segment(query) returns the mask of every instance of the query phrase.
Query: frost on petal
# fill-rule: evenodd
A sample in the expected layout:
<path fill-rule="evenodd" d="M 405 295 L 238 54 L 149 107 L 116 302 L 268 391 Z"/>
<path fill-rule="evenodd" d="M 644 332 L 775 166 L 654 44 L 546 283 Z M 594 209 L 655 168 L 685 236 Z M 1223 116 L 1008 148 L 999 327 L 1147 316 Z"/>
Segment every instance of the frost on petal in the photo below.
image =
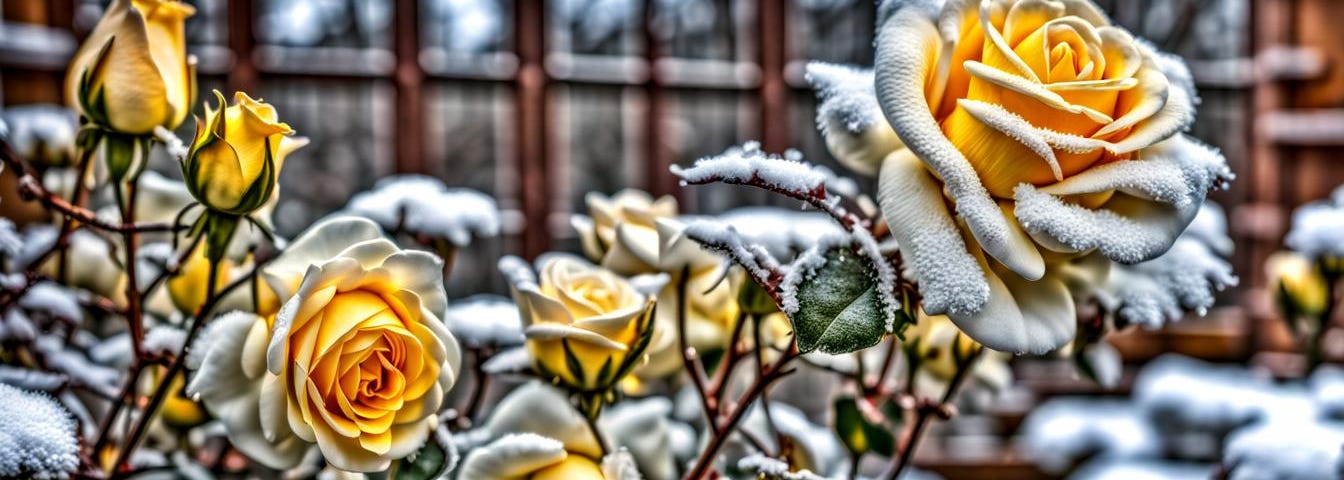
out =
<path fill-rule="evenodd" d="M 1227 260 L 1216 254 L 1206 245 L 1193 238 L 1183 238 L 1178 240 L 1169 251 L 1158 258 L 1132 266 L 1120 266 L 1113 269 L 1105 287 L 1112 298 L 1108 306 L 1127 324 L 1158 328 L 1167 323 L 1177 321 L 1186 312 L 1204 313 L 1213 306 L 1217 292 L 1236 285 L 1239 281 Z"/>
<path fill-rule="evenodd" d="M 1061 397 L 1050 401 L 1034 409 L 1022 424 L 1022 435 L 1028 454 L 1047 471 L 1062 473 L 1070 466 L 1093 455 L 1105 458 L 1132 459 L 1149 458 L 1160 454 L 1162 445 L 1158 434 L 1143 411 L 1127 401 Z"/>
<path fill-rule="evenodd" d="M 493 439 L 524 432 L 558 440 L 566 450 L 595 458 L 600 457 L 601 450 L 584 420 L 570 404 L 562 392 L 543 383 L 532 382 L 515 389 L 498 404 L 483 428 Z"/>
<path fill-rule="evenodd" d="M 861 174 L 875 175 L 883 158 L 892 151 L 904 147 L 899 138 L 886 122 L 876 97 L 872 70 L 812 61 L 807 66 L 806 78 L 816 91 L 819 100 L 816 119 L 818 129 L 822 134 L 831 153 L 845 166 Z"/>
<path fill-rule="evenodd" d="M 620 450 L 611 453 L 602 459 L 600 467 L 603 476 L 608 480 L 641 480 L 643 479 L 633 457 L 627 449 L 621 448 Z"/>
<path fill-rule="evenodd" d="M 1288 247 L 1310 258 L 1318 258 L 1323 256 L 1344 257 L 1344 185 L 1335 189 L 1331 198 L 1302 206 L 1293 213 L 1291 227 L 1285 241 Z"/>
<path fill-rule="evenodd" d="M 515 302 L 507 298 L 495 295 L 481 294 L 457 301 L 450 306 L 444 320 L 453 335 L 468 346 L 473 348 L 488 347 L 507 347 L 523 344 L 524 338 L 518 307 Z"/>
<path fill-rule="evenodd" d="M 63 479 L 75 473 L 79 466 L 79 445 L 75 435 L 75 422 L 69 413 L 47 395 L 25 391 L 8 385 L 0 384 L 0 403 L 6 407 L 0 410 L 0 476 L 12 478 Z"/>
<path fill-rule="evenodd" d="M 923 307 L 927 313 L 934 315 L 947 313 L 970 315 L 980 311 L 989 300 L 990 289 L 981 267 L 970 253 L 954 220 L 947 210 L 941 191 L 916 158 L 906 150 L 889 156 L 884 162 L 879 182 L 878 201 L 908 265 L 913 269 L 923 300 Z"/>
<path fill-rule="evenodd" d="M 469 245 L 473 238 L 490 238 L 499 235 L 501 222 L 499 211 L 493 198 L 471 189 L 449 189 L 438 179 L 422 175 L 399 175 L 380 180 L 372 190 L 355 195 L 345 209 L 350 213 L 363 216 L 378 222 L 380 226 L 389 231 L 405 230 L 447 239 L 459 248 Z"/>

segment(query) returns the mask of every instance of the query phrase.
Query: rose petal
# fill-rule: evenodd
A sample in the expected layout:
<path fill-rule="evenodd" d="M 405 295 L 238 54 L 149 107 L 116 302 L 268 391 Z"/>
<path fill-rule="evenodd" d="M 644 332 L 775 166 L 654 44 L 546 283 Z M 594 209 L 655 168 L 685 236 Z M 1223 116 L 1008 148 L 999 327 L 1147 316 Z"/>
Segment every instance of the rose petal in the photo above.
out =
<path fill-rule="evenodd" d="M 871 176 L 876 175 L 883 158 L 891 152 L 904 146 L 883 116 L 875 94 L 872 70 L 856 68 L 819 62 L 809 62 L 806 77 L 816 91 L 818 100 L 816 123 L 832 155 L 842 164 L 858 173 Z"/>
<path fill-rule="evenodd" d="M 464 460 L 460 468 L 461 477 L 482 480 L 514 480 L 526 478 L 530 474 L 551 465 L 564 461 L 568 454 L 563 443 L 553 439 L 530 433 L 520 433 L 505 436 L 489 444 L 471 451 Z"/>

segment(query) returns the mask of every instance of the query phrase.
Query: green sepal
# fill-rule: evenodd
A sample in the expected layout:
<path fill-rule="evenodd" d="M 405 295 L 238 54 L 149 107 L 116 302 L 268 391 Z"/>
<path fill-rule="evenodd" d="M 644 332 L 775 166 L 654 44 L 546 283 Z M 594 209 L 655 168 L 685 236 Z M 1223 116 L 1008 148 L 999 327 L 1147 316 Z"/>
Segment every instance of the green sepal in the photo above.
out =
<path fill-rule="evenodd" d="M 81 73 L 77 96 L 84 115 L 93 123 L 106 127 L 110 127 L 110 121 L 106 107 L 105 88 L 101 85 L 93 85 L 93 73 L 105 67 L 107 55 L 115 40 L 114 35 L 101 47 L 92 64 L 86 67 Z"/>
<path fill-rule="evenodd" d="M 114 182 L 121 182 L 128 178 L 135 177 L 143 166 L 142 159 L 147 153 L 150 146 L 148 137 L 122 134 L 108 131 L 102 134 L 104 151 L 104 157 L 108 170 L 110 180 Z"/>
<path fill-rule="evenodd" d="M 206 258 L 212 262 L 220 262 L 227 253 L 229 245 L 238 227 L 241 220 L 240 216 L 223 213 L 207 209 L 203 214 L 203 230 L 196 232 L 206 234 Z"/>
<path fill-rule="evenodd" d="M 586 375 L 583 369 L 582 362 L 579 360 L 574 352 L 568 339 L 564 337 L 561 341 L 565 356 L 566 366 L 568 368 L 576 383 L 582 386 L 586 384 Z"/>

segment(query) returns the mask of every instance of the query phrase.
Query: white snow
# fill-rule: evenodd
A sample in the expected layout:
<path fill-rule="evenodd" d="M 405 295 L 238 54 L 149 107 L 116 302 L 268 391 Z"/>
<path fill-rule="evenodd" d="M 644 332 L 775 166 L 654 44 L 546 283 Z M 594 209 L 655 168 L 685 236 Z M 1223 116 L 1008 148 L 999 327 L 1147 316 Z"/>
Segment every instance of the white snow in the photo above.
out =
<path fill-rule="evenodd" d="M 57 390 L 66 384 L 68 378 L 64 375 L 8 365 L 0 365 L 0 384 L 4 384 L 27 390 L 50 392 Z"/>
<path fill-rule="evenodd" d="M 9 260 L 17 258 L 23 250 L 24 242 L 22 235 L 18 231 L 16 226 L 10 219 L 0 217 L 0 255 L 5 260 Z"/>
<path fill-rule="evenodd" d="M 1305 388 L 1289 386 L 1276 386 L 1267 378 L 1263 378 L 1239 366 L 1220 366 L 1181 356 L 1166 355 L 1150 363 L 1136 378 L 1133 396 L 1135 402 L 1158 422 L 1157 426 L 1164 431 L 1197 431 L 1210 432 L 1225 431 L 1257 421 L 1313 421 L 1319 415 Z"/>
<path fill-rule="evenodd" d="M 739 469 L 759 474 L 764 478 L 775 480 L 827 480 L 827 479 L 808 470 L 803 470 L 796 472 L 790 471 L 788 463 L 781 460 L 756 453 L 743 458 L 736 463 Z"/>
<path fill-rule="evenodd" d="M 156 325 L 148 330 L 145 335 L 143 342 L 143 347 L 146 352 L 162 355 L 174 355 L 181 350 L 186 338 L 186 332 L 179 328 L 168 325 Z"/>
<path fill-rule="evenodd" d="M 1292 227 L 1284 241 L 1288 247 L 1312 259 L 1324 256 L 1344 257 L 1344 185 L 1334 191 L 1330 199 L 1314 202 L 1298 208 L 1292 215 Z"/>
<path fill-rule="evenodd" d="M 1283 422 L 1269 421 L 1236 431 L 1227 439 L 1224 456 L 1224 465 L 1234 465 L 1230 478 L 1234 480 L 1276 479 L 1289 480 L 1308 480 L 1344 477 L 1344 462 L 1341 454 L 1344 443 L 1344 424 L 1336 422 Z"/>
<path fill-rule="evenodd" d="M 1333 418 L 1344 418 L 1344 367 L 1325 365 L 1317 368 L 1310 378 L 1310 384 L 1314 401 L 1322 415 Z"/>
<path fill-rule="evenodd" d="M 45 479 L 64 479 L 74 473 L 79 466 L 79 446 L 75 436 L 75 424 L 73 418 L 48 395 L 21 390 L 7 385 L 0 384 L 0 403 L 6 407 L 0 410 L 0 476 Z"/>
<path fill-rule="evenodd" d="M 156 126 L 153 132 L 156 139 L 164 145 L 166 151 L 172 158 L 180 163 L 184 162 L 189 152 L 187 147 L 176 134 L 161 126 Z"/>
<path fill-rule="evenodd" d="M 717 220 L 732 226 L 747 243 L 761 245 L 775 258 L 788 259 L 816 244 L 825 235 L 842 233 L 843 229 L 829 215 L 819 212 L 770 207 L 742 207 L 725 212 L 717 216 Z"/>
<path fill-rule="evenodd" d="M 671 166 L 671 171 L 683 180 L 683 184 L 700 184 L 718 181 L 737 184 L 744 184 L 757 182 L 771 189 L 799 197 L 817 196 L 825 191 L 825 186 L 835 177 L 832 171 L 797 160 L 765 153 L 758 142 L 749 142 L 739 147 L 734 147 L 717 156 L 708 157 L 697 160 L 693 166 L 684 168 L 677 165 Z"/>
<path fill-rule="evenodd" d="M 1033 459 L 1043 468 L 1051 472 L 1062 472 L 1075 462 L 1094 454 L 1102 457 L 1129 459 L 1153 457 L 1161 453 L 1160 437 L 1147 420 L 1146 414 L 1128 401 L 1087 398 L 1060 397 L 1051 400 L 1034 409 L 1026 419 L 1021 430 L 1023 444 Z"/>
<path fill-rule="evenodd" d="M 445 323 L 454 336 L 469 347 L 475 348 L 486 347 L 508 347 L 522 344 L 525 339 L 517 305 L 511 299 L 497 295 L 479 294 L 451 304 L 445 317 Z"/>
<path fill-rule="evenodd" d="M 29 288 L 19 302 L 19 306 L 31 312 L 41 312 L 43 315 L 69 322 L 79 322 L 83 317 L 77 294 L 71 289 L 49 281 L 42 281 Z"/>
<path fill-rule="evenodd" d="M 1103 457 L 1086 463 L 1068 478 L 1078 480 L 1207 480 L 1212 476 L 1213 470 L 1212 466 L 1191 463 L 1171 462 L 1151 460 L 1122 459 Z"/>
<path fill-rule="evenodd" d="M 805 78 L 817 92 L 820 102 L 817 108 L 817 125 L 824 135 L 829 129 L 842 128 L 853 134 L 861 133 L 873 125 L 886 122 L 879 105 L 877 101 L 872 70 L 820 62 L 810 62 L 806 67 Z"/>
<path fill-rule="evenodd" d="M 66 347 L 61 338 L 54 336 L 39 336 L 33 343 L 34 349 L 42 358 L 47 367 L 53 371 L 62 373 L 78 384 L 97 390 L 110 397 L 115 395 L 121 381 L 122 375 L 121 371 L 91 362 L 83 353 Z"/>
<path fill-rule="evenodd" d="M 688 224 L 684 232 L 686 236 L 699 243 L 705 248 L 725 255 L 744 268 L 759 283 L 766 284 L 771 277 L 772 271 L 779 268 L 778 262 L 765 249 L 749 244 L 731 225 L 709 220 L 700 220 Z"/>
<path fill-rule="evenodd" d="M 355 195 L 346 207 L 346 212 L 372 219 L 388 231 L 394 231 L 399 227 L 411 232 L 445 238 L 460 248 L 469 245 L 473 238 L 496 237 L 500 231 L 500 213 L 494 199 L 487 195 L 470 189 L 449 189 L 438 179 L 422 175 L 401 175 L 384 178 L 377 183 L 372 190 Z"/>

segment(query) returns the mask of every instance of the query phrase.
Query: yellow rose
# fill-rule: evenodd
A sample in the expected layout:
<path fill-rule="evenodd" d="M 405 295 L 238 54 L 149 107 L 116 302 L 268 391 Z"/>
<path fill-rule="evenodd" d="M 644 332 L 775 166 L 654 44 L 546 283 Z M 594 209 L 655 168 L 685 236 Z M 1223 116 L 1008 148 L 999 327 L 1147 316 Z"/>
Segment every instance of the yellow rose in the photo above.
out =
<path fill-rule="evenodd" d="M 1110 262 L 1135 263 L 1161 256 L 1193 219 L 1208 191 L 1232 178 L 1221 154 L 1178 133 L 1193 120 L 1193 83 L 1181 60 L 1159 52 L 1115 26 L 1088 0 L 948 0 L 944 2 L 906 2 L 886 15 L 879 29 L 873 73 L 817 64 L 808 71 L 823 101 L 818 120 L 834 154 L 860 171 L 878 171 L 878 202 L 923 295 L 923 307 L 931 314 L 945 314 L 978 343 L 997 350 L 1038 353 L 1060 348 L 1074 337 L 1076 323 L 1073 296 L 1080 287 L 1065 271 L 1071 263 L 1109 269 Z M 1089 254 L 1104 257 L 1100 262 L 1077 262 Z"/>
<path fill-rule="evenodd" d="M 155 127 L 176 128 L 186 117 L 195 94 L 195 59 L 187 55 L 183 28 L 185 19 L 194 14 L 194 8 L 186 3 L 169 0 L 114 0 L 72 59 L 65 83 L 67 98 L 76 109 L 96 123 L 125 134 L 144 135 L 151 133 Z"/>
<path fill-rule="evenodd" d="M 419 450 L 438 423 L 437 413 L 442 408 L 444 395 L 458 379 L 461 355 L 457 342 L 441 321 L 447 307 L 440 259 L 424 252 L 402 250 L 385 238 L 377 225 L 362 218 L 340 217 L 322 221 L 305 233 L 264 270 L 268 282 L 285 302 L 272 327 L 266 319 L 240 312 L 217 318 L 191 351 L 188 365 L 197 370 L 187 390 L 224 422 L 232 443 L 251 458 L 275 469 L 295 466 L 314 443 L 330 465 L 342 470 L 364 472 L 385 471 L 393 461 Z"/>
<path fill-rule="evenodd" d="M 287 155 L 308 142 L 304 137 L 291 137 L 293 130 L 286 124 L 279 121 L 274 107 L 240 92 L 235 93 L 234 104 L 227 106 L 222 94 L 214 91 L 219 107 L 215 109 L 206 104 L 206 119 L 197 121 L 196 135 L 182 169 L 189 191 L 201 203 L 214 210 L 237 215 L 247 214 L 262 208 L 272 197 L 280 170 Z"/>
<path fill-rule="evenodd" d="M 1321 315 L 1325 310 L 1330 289 L 1326 280 L 1310 259 L 1296 253 L 1284 251 L 1275 253 L 1266 260 L 1266 272 L 1269 278 L 1270 288 L 1276 302 L 1295 316 L 1299 315 L 1313 317 Z"/>
<path fill-rule="evenodd" d="M 677 204 L 674 198 L 665 196 L 655 200 L 643 191 L 626 189 L 609 198 L 597 193 L 590 193 L 586 198 L 590 217 L 575 216 L 571 223 L 579 233 L 585 255 L 602 266 L 624 276 L 665 273 L 670 279 L 658 293 L 655 327 L 667 335 L 660 335 L 660 340 L 649 347 L 650 362 L 633 373 L 642 380 L 650 380 L 677 373 L 683 365 L 676 334 L 678 309 L 681 302 L 678 291 L 683 271 L 689 274 L 686 287 L 686 321 L 687 345 L 703 350 L 723 349 L 740 314 L 732 282 L 726 281 L 723 269 L 727 267 L 722 258 L 701 248 L 683 235 L 684 226 L 676 220 Z"/>
<path fill-rule="evenodd" d="M 638 291 L 627 281 L 608 270 L 594 266 L 576 257 L 554 254 L 539 259 L 540 282 L 521 258 L 507 257 L 501 260 L 500 267 L 509 278 L 514 298 L 519 307 L 526 337 L 526 347 L 533 360 L 533 365 L 544 375 L 578 391 L 597 392 L 609 388 L 635 367 L 654 335 L 652 320 L 654 301 Z"/>
<path fill-rule="evenodd" d="M 983 351 L 982 346 L 960 331 L 950 318 L 944 315 L 929 316 L 919 312 L 917 323 L 905 331 L 906 347 L 918 363 L 916 386 L 922 393 L 926 391 L 933 395 L 940 395 L 946 383 L 956 375 L 960 364 L 979 354 L 969 375 L 981 383 L 997 389 L 1007 388 L 1013 379 L 1007 363 L 1006 353 Z"/>
<path fill-rule="evenodd" d="M 665 404 L 663 409 L 644 409 L 651 418 L 642 422 L 639 415 L 626 413 L 606 415 L 598 424 L 608 441 L 621 448 L 603 458 L 602 451 L 585 420 L 569 404 L 564 393 L 537 381 L 519 386 L 500 401 L 486 423 L 474 433 L 485 443 L 469 451 L 458 469 L 458 478 L 478 480 L 624 480 L 630 478 L 661 480 L 675 478 L 672 458 L 667 446 L 667 419 L 672 405 Z"/>

